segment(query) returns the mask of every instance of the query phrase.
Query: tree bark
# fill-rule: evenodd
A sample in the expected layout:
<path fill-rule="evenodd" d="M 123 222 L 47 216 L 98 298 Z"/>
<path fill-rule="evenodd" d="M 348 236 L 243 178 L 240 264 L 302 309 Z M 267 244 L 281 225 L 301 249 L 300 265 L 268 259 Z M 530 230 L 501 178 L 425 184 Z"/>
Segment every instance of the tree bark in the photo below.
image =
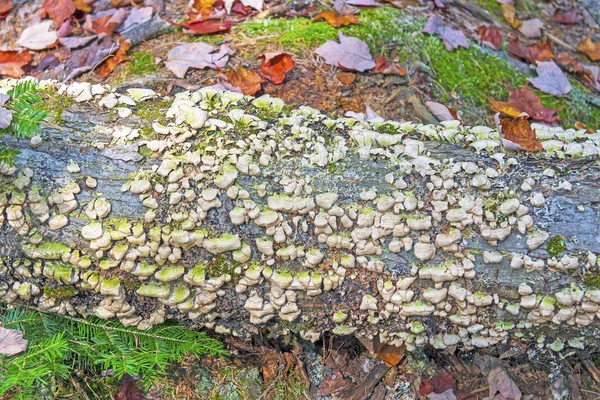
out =
<path fill-rule="evenodd" d="M 138 100 L 105 92 L 103 87 L 77 83 L 44 101 L 67 95 L 77 100 L 54 125 L 43 125 L 41 145 L 4 136 L 3 143 L 21 150 L 12 167 L 3 166 L 0 178 L 0 297 L 5 302 L 27 304 L 54 312 L 115 318 L 143 329 L 169 318 L 243 337 L 262 331 L 280 334 L 293 330 L 314 341 L 327 331 L 370 338 L 411 349 L 419 345 L 483 347 L 513 339 L 544 342 L 552 348 L 592 346 L 600 293 L 593 285 L 597 268 L 594 254 L 600 252 L 598 203 L 600 199 L 596 136 L 537 127 L 547 151 L 536 153 L 503 151 L 497 132 L 479 127 L 427 126 L 346 119 L 330 120 L 311 108 L 280 110 L 280 104 L 268 98 L 240 98 L 230 93 L 197 92 L 190 100 Z M 121 104 L 109 109 L 114 96 Z"/>

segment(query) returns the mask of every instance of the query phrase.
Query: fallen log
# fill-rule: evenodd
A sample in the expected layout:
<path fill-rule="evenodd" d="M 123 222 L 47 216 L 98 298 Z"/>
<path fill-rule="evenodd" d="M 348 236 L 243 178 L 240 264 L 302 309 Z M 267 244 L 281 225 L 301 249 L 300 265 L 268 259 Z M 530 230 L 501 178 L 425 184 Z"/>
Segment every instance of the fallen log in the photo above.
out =
<path fill-rule="evenodd" d="M 355 117 L 330 118 L 309 107 L 293 108 L 270 96 L 255 98 L 211 88 L 162 99 L 150 89 L 132 89 L 120 94 L 103 85 L 40 83 L 44 100 L 56 121 L 42 126 L 41 135 L 29 141 L 3 136 L 3 144 L 20 150 L 13 166 L 2 165 L 0 180 L 0 298 L 3 302 L 26 304 L 51 312 L 115 318 L 143 329 L 170 318 L 244 338 L 263 330 L 280 335 L 292 330 L 313 341 L 326 332 L 368 338 L 411 349 L 427 343 L 439 348 L 460 345 L 466 348 L 485 347 L 513 339 L 535 342 L 552 349 L 598 347 L 593 337 L 598 325 L 600 294 L 596 254 L 600 252 L 598 154 L 600 134 L 534 125 L 545 151 L 535 153 L 504 151 L 497 130 L 486 127 L 466 127 L 453 120 L 438 126 Z M 16 82 L 1 81 L 0 90 L 7 92 Z M 56 112 L 56 102 L 66 107 Z"/>

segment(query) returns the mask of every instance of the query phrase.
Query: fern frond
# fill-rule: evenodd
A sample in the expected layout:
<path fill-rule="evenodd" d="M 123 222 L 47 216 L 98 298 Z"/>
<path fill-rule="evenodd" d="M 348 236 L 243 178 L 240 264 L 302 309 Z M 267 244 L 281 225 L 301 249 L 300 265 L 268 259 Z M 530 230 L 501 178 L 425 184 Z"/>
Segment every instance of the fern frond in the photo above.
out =
<path fill-rule="evenodd" d="M 0 164 L 4 163 L 5 164 L 12 166 L 14 161 L 14 158 L 21 153 L 17 150 L 5 147 L 0 147 Z"/>

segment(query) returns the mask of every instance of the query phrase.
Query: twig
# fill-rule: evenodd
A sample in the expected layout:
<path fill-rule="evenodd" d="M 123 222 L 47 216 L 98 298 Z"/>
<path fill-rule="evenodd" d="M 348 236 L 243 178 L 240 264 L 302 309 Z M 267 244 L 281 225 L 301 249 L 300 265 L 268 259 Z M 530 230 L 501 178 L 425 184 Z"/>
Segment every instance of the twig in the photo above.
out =
<path fill-rule="evenodd" d="M 576 51 L 576 49 L 572 46 L 553 35 L 547 32 L 545 32 L 546 36 L 552 40 L 553 42 L 557 43 L 571 51 Z"/>

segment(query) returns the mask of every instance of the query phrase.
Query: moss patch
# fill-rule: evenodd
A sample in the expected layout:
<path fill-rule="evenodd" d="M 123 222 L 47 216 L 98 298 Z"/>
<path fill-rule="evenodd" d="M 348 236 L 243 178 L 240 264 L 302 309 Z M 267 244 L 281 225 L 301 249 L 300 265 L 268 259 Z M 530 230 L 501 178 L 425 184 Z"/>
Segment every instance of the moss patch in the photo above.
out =
<path fill-rule="evenodd" d="M 63 115 L 64 111 L 70 109 L 74 103 L 74 99 L 70 96 L 57 94 L 54 90 L 51 92 L 47 93 L 46 99 L 44 103 L 44 107 L 47 112 L 52 116 L 55 123 L 60 125 L 63 121 Z"/>
<path fill-rule="evenodd" d="M 585 285 L 589 287 L 600 288 L 600 272 L 587 272 L 584 277 L 584 281 Z"/>
<path fill-rule="evenodd" d="M 130 75 L 143 75 L 152 73 L 157 71 L 157 67 L 154 62 L 155 57 L 154 52 L 150 51 L 136 51 L 131 54 L 131 60 L 127 67 L 127 73 Z"/>
<path fill-rule="evenodd" d="M 57 299 L 69 298 L 75 296 L 77 292 L 76 288 L 71 285 L 62 285 L 54 287 L 47 285 L 43 287 L 44 295 Z"/>
<path fill-rule="evenodd" d="M 556 235 L 548 241 L 547 246 L 547 251 L 550 257 L 555 257 L 559 255 L 559 254 L 567 249 L 566 243 L 563 237 L 559 235 Z"/>

